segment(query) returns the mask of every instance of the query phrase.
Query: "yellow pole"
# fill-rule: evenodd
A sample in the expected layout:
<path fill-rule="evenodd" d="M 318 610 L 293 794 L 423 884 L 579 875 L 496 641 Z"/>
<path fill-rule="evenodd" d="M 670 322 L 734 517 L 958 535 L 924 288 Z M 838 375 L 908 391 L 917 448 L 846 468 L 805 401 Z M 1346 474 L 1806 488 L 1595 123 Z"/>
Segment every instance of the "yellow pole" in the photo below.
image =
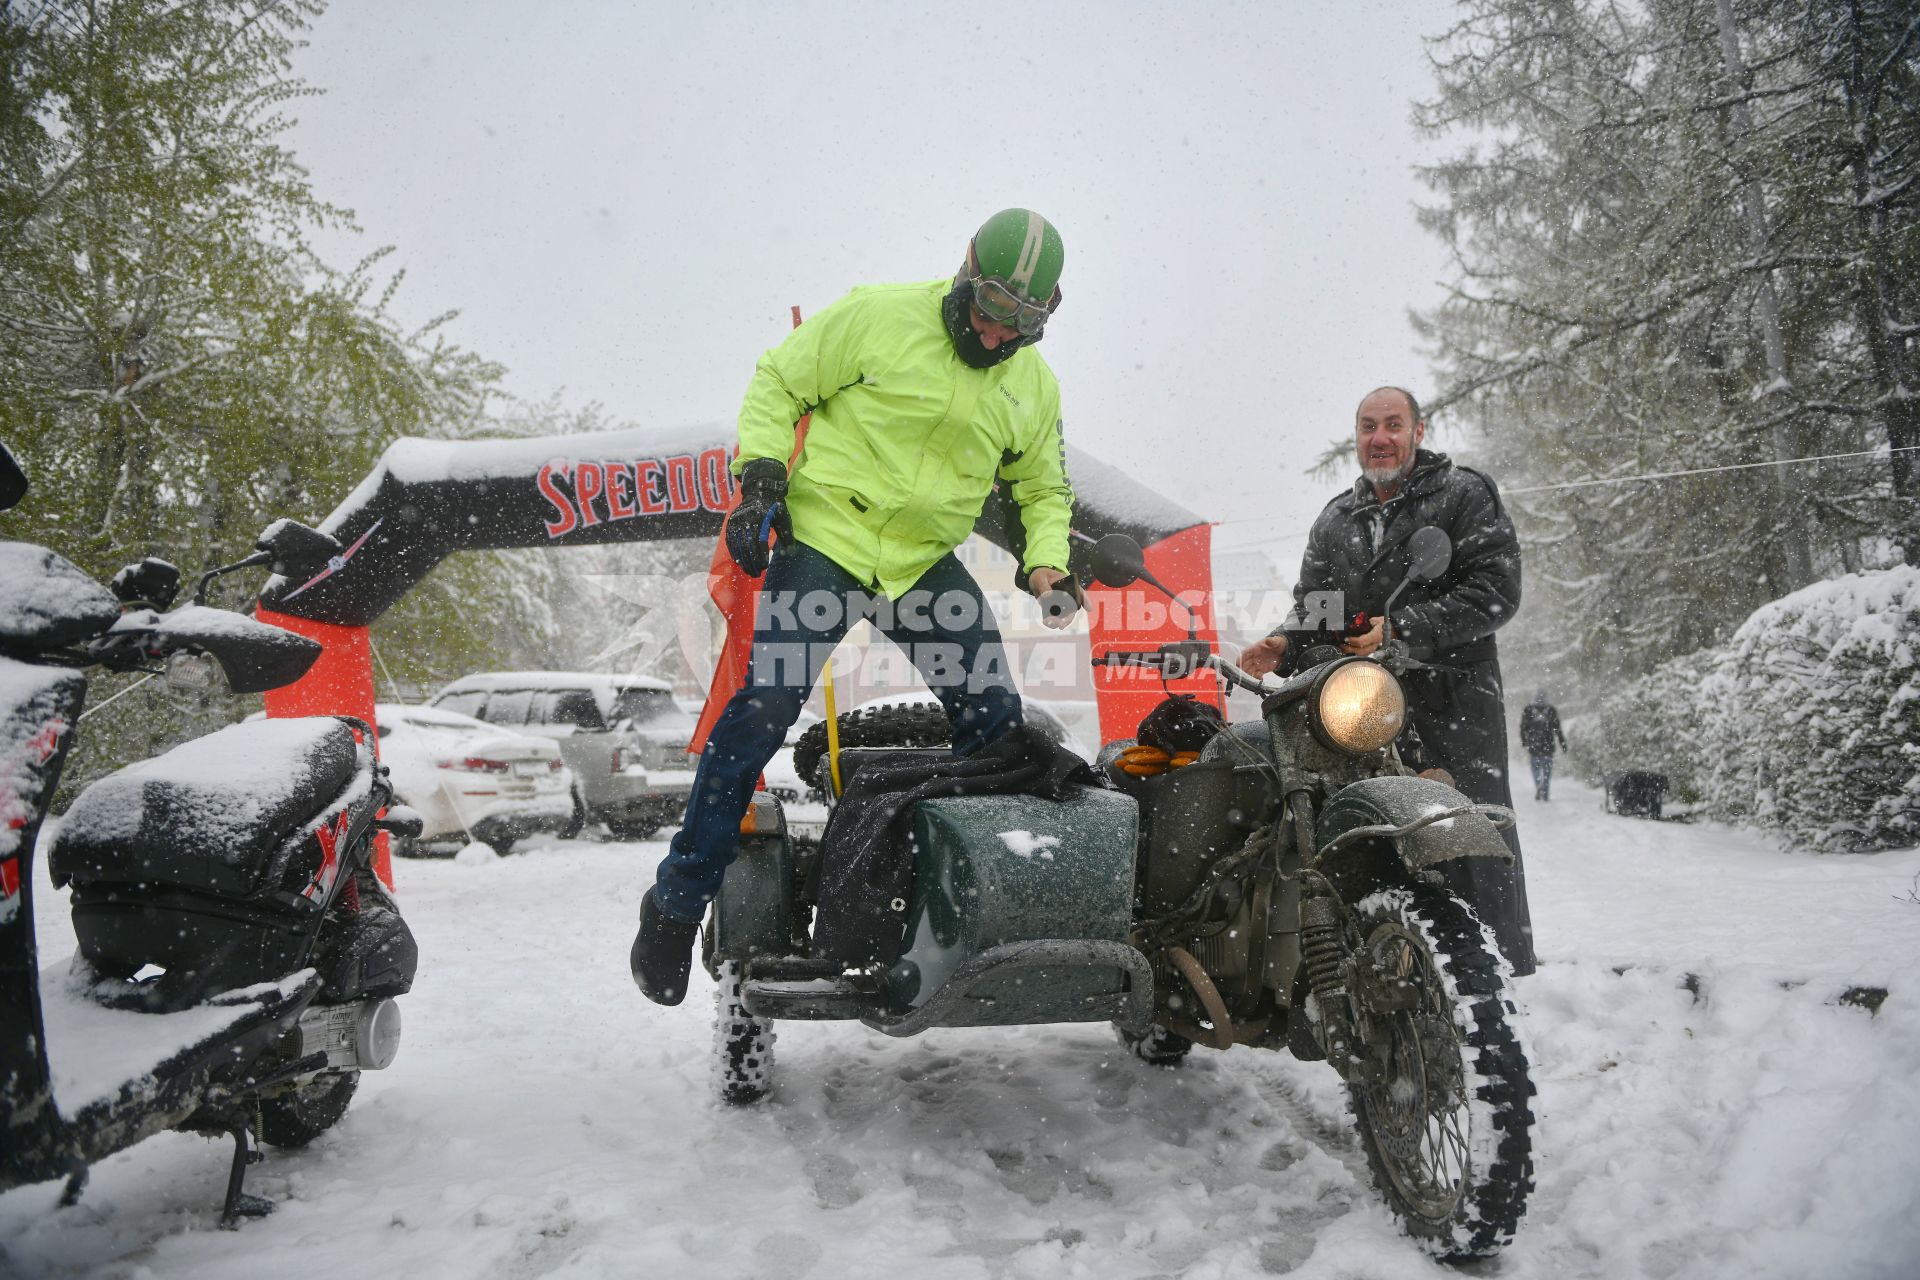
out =
<path fill-rule="evenodd" d="M 833 795 L 837 800 L 842 791 L 839 756 L 839 739 L 837 721 L 835 664 L 830 656 L 826 667 L 823 685 L 831 787 Z"/>

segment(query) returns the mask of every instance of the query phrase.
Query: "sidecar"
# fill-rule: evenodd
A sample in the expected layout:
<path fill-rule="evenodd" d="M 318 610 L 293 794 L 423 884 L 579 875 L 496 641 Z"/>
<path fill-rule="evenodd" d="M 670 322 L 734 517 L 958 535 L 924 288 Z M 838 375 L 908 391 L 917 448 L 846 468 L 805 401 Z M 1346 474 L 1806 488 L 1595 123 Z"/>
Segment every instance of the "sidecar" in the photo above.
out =
<path fill-rule="evenodd" d="M 717 978 L 729 964 L 740 981 L 739 1000 L 747 1014 L 760 1019 L 856 1019 L 890 1035 L 909 1036 L 932 1027 L 1111 1021 L 1142 1026 L 1152 1014 L 1152 974 L 1146 958 L 1126 941 L 1134 903 L 1136 801 L 1117 792 L 1082 787 L 1062 802 L 1026 795 L 950 797 L 919 802 L 910 818 L 914 872 L 910 897 L 895 902 L 906 918 L 904 944 L 897 959 L 860 973 L 807 953 L 807 918 L 818 876 L 818 851 L 796 849 L 776 796 L 758 793 L 744 823 L 739 853 L 714 904 L 708 961 Z"/>

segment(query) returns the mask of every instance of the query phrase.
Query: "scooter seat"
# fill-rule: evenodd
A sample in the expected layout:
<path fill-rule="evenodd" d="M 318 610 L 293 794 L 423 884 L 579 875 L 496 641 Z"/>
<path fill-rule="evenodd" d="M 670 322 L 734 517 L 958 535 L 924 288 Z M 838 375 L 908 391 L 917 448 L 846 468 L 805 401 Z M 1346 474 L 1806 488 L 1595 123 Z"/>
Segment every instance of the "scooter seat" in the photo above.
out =
<path fill-rule="evenodd" d="M 51 846 L 49 868 L 56 885 L 147 884 L 246 898 L 272 884 L 294 844 L 291 837 L 334 804 L 355 776 L 357 746 L 353 732 L 337 718 L 315 717 L 242 723 L 178 746 L 160 756 L 130 765 L 92 784 L 74 801 Z"/>

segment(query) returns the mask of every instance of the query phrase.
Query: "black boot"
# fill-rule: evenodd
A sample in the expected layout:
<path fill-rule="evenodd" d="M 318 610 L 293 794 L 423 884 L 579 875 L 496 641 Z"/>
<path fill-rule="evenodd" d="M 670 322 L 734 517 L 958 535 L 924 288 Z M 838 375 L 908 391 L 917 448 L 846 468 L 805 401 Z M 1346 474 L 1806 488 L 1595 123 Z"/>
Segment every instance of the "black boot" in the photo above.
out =
<path fill-rule="evenodd" d="M 683 922 L 668 915 L 659 908 L 650 889 L 643 899 L 639 928 L 630 956 L 631 972 L 642 993 L 656 1003 L 670 1006 L 679 1004 L 686 994 L 691 970 L 693 946 L 700 927 L 697 922 Z"/>

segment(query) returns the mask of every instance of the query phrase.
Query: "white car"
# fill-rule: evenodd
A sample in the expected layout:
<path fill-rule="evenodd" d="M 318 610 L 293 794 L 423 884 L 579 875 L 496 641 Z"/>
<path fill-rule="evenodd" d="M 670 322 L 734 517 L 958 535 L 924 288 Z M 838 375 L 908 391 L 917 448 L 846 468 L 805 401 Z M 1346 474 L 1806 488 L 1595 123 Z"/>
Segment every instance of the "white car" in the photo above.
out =
<path fill-rule="evenodd" d="M 573 778 L 554 739 L 508 731 L 464 715 L 429 707 L 379 703 L 376 708 L 381 760 L 390 770 L 396 799 L 422 814 L 425 826 L 412 851 L 396 847 L 396 852 L 427 852 L 417 846 L 457 847 L 477 838 L 504 855 L 517 841 L 538 833 L 565 833 L 574 823 Z"/>
<path fill-rule="evenodd" d="M 574 672 L 520 671 L 477 673 L 452 682 L 431 699 L 433 709 L 474 717 L 508 733 L 533 733 L 555 739 L 572 774 L 580 824 L 604 822 L 616 839 L 645 840 L 662 826 L 680 824 L 691 789 L 693 769 L 685 748 L 695 729 L 695 719 L 678 704 L 666 682 L 645 677 Z"/>

